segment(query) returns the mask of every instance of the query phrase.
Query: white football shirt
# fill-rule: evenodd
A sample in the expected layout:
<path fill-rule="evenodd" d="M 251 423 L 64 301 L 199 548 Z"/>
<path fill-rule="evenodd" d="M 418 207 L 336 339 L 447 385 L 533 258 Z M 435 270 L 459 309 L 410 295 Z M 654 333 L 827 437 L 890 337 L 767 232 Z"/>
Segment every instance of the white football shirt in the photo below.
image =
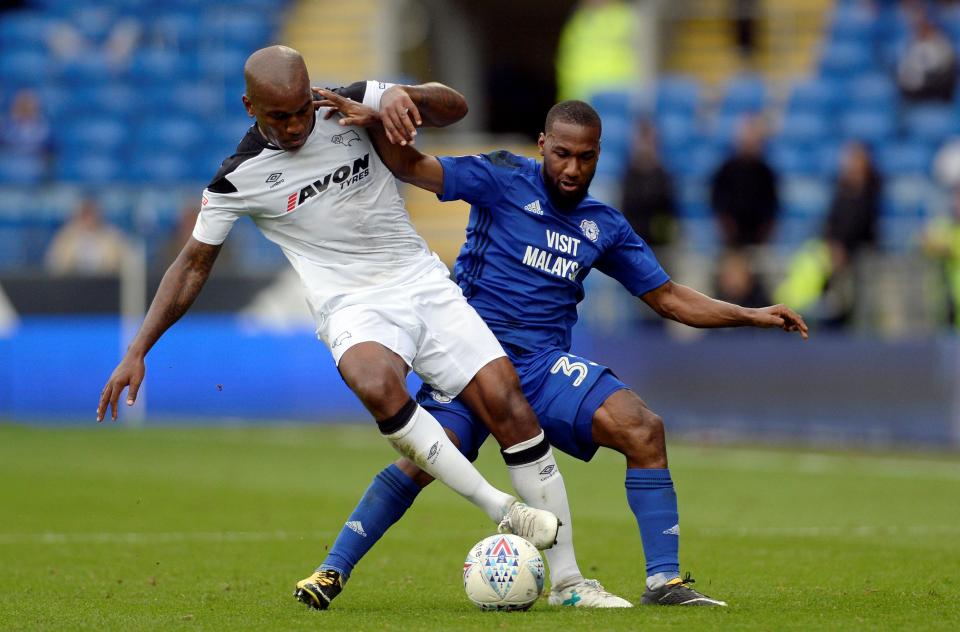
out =
<path fill-rule="evenodd" d="M 336 117 L 324 121 L 325 108 L 318 111 L 314 128 L 304 145 L 292 153 L 267 143 L 254 124 L 203 193 L 201 210 L 192 237 L 211 246 L 223 243 L 236 219 L 248 215 L 264 235 L 280 247 L 300 277 L 306 291 L 308 303 L 318 322 L 356 292 L 387 287 L 412 280 L 439 266 L 446 269 L 415 230 L 399 194 L 395 178 L 378 157 L 365 129 L 338 125 Z M 385 86 L 374 82 L 356 83 L 341 92 L 374 108 Z"/>

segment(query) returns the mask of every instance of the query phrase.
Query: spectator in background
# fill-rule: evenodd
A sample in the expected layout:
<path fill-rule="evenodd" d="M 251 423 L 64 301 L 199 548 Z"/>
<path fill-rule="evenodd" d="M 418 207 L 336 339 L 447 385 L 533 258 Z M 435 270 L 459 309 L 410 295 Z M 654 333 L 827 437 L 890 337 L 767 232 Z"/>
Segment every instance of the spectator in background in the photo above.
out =
<path fill-rule="evenodd" d="M 671 243 L 676 235 L 676 205 L 673 179 L 660 162 L 656 129 L 650 122 L 643 120 L 635 126 L 630 162 L 623 182 L 621 210 L 633 228 L 649 245 L 663 245 Z"/>
<path fill-rule="evenodd" d="M 718 219 L 726 247 L 736 247 L 765 244 L 771 235 L 779 208 L 776 175 L 764 158 L 764 131 L 762 121 L 757 117 L 748 117 L 740 123 L 734 153 L 723 162 L 713 177 L 711 185 L 711 204 Z"/>
<path fill-rule="evenodd" d="M 127 240 L 120 230 L 105 222 L 95 201 L 91 199 L 84 199 L 74 215 L 56 234 L 46 254 L 46 266 L 49 271 L 58 275 L 76 274 L 81 275 L 114 274 L 118 273 L 123 263 L 128 247 Z"/>
<path fill-rule="evenodd" d="M 855 141 L 846 146 L 823 232 L 823 238 L 829 250 L 831 267 L 827 285 L 829 304 L 824 320 L 829 324 L 842 325 L 848 324 L 856 308 L 856 260 L 864 249 L 874 246 L 876 242 L 876 227 L 880 211 L 882 180 L 875 167 L 870 151 L 864 143 Z"/>
<path fill-rule="evenodd" d="M 731 14 L 733 18 L 732 22 L 737 48 L 742 59 L 746 61 L 752 61 L 757 47 L 756 29 L 758 9 L 757 0 L 731 0 L 730 5 Z"/>
<path fill-rule="evenodd" d="M 200 210 L 194 203 L 188 202 L 182 206 L 173 229 L 166 241 L 161 245 L 151 265 L 156 272 L 164 272 L 173 263 L 192 234 L 195 228 Z M 233 245 L 229 241 L 223 245 L 217 259 L 217 265 L 220 270 L 228 269 L 234 263 L 233 254 Z M 302 300 L 298 293 L 297 300 Z"/>
<path fill-rule="evenodd" d="M 944 283 L 946 292 L 946 320 L 960 333 L 960 188 L 953 191 L 949 214 L 935 217 L 926 228 L 923 235 L 922 244 L 924 252 L 942 263 Z"/>
<path fill-rule="evenodd" d="M 598 91 L 621 88 L 626 89 L 641 81 L 638 59 L 637 44 L 638 15 L 633 4 L 618 0 L 581 0 L 561 31 L 556 61 L 558 93 L 558 101 L 573 99 L 589 101 L 591 95 Z"/>
<path fill-rule="evenodd" d="M 899 88 L 904 97 L 911 101 L 936 101 L 951 102 L 955 91 L 957 76 L 957 59 L 951 42 L 931 19 L 923 8 L 916 8 L 914 12 L 914 36 L 898 62 L 897 75 Z"/>
<path fill-rule="evenodd" d="M 777 289 L 774 296 L 774 300 L 794 299 L 803 311 L 816 309 L 818 321 L 827 326 L 842 326 L 848 324 L 855 312 L 857 295 L 856 261 L 865 249 L 876 243 L 876 227 L 880 209 L 882 180 L 875 168 L 869 149 L 862 142 L 852 142 L 846 147 L 821 238 L 807 241 L 790 261 L 786 278 Z"/>
<path fill-rule="evenodd" d="M 771 304 L 770 297 L 755 273 L 746 254 L 741 249 L 729 249 L 722 255 L 717 267 L 716 288 L 716 297 L 721 300 L 742 305 L 746 307 L 761 307 Z"/>
<path fill-rule="evenodd" d="M 43 113 L 37 96 L 32 90 L 24 89 L 16 93 L 12 100 L 8 117 L 0 126 L 0 143 L 4 153 L 47 161 L 50 156 L 52 135 L 50 125 Z"/>

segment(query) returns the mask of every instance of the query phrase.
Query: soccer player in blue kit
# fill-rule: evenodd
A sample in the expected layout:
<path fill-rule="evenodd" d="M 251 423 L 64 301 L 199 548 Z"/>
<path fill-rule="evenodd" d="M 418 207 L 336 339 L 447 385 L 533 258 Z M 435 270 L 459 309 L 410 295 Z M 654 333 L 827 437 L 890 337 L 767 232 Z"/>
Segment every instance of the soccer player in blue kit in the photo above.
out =
<path fill-rule="evenodd" d="M 600 153 L 601 120 L 590 104 L 567 100 L 550 109 L 538 142 L 543 163 L 503 151 L 464 157 L 427 156 L 397 139 L 392 122 L 384 121 L 385 133 L 372 112 L 335 94 L 323 92 L 327 104 L 338 109 L 345 123 L 370 125 L 374 142 L 385 163 L 398 178 L 437 194 L 441 200 L 464 200 L 472 204 L 466 239 L 454 271 L 463 293 L 496 335 L 517 369 L 523 390 L 552 445 L 587 462 L 602 445 L 626 456 L 626 497 L 638 524 L 646 562 L 645 605 L 727 605 L 692 589 L 689 573 L 681 579 L 679 564 L 679 524 L 677 500 L 667 461 L 663 421 L 607 367 L 569 353 L 577 305 L 584 297 L 583 279 L 594 268 L 614 278 L 663 317 L 699 328 L 749 326 L 797 332 L 806 340 L 809 331 L 802 317 L 784 305 L 750 309 L 717 300 L 670 280 L 645 242 L 634 232 L 619 211 L 587 195 Z M 360 559 L 404 513 L 431 477 L 403 457 L 376 476 L 346 524 L 319 570 L 336 577 L 334 598 Z M 629 607 L 631 603 L 604 590 L 596 580 L 583 579 L 573 549 L 571 516 L 558 514 L 566 528 L 547 555 L 551 576 L 550 604 L 586 607 Z M 462 453 L 473 459 L 489 432 L 464 404 L 424 384 L 416 400 L 439 420 Z M 401 124 L 412 128 L 416 116 Z"/>

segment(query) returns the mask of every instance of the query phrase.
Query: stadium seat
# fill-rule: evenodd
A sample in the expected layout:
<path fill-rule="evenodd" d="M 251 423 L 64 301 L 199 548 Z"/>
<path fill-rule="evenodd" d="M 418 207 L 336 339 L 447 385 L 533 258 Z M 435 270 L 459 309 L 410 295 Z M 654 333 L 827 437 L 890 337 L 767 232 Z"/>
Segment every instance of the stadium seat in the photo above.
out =
<path fill-rule="evenodd" d="M 869 45 L 859 42 L 828 42 L 821 53 L 820 68 L 822 75 L 828 78 L 847 79 L 874 69 L 875 63 L 872 49 Z"/>
<path fill-rule="evenodd" d="M 632 115 L 631 93 L 621 90 L 613 90 L 594 93 L 590 98 L 590 102 L 605 123 L 608 117 L 630 118 Z"/>
<path fill-rule="evenodd" d="M 251 51 L 224 48 L 208 50 L 197 57 L 197 63 L 201 76 L 208 78 L 220 78 L 238 81 L 242 80 L 242 69 L 247 57 Z"/>
<path fill-rule="evenodd" d="M 92 117 L 74 119 L 60 128 L 57 138 L 58 144 L 66 148 L 77 147 L 89 150 L 104 151 L 113 151 L 131 142 L 131 133 L 129 125 L 122 119 L 116 118 Z"/>
<path fill-rule="evenodd" d="M 891 77 L 882 73 L 870 73 L 858 77 L 852 81 L 851 85 L 844 91 L 844 101 L 854 107 L 862 109 L 886 109 L 891 110 L 897 107 L 898 95 L 896 85 Z"/>
<path fill-rule="evenodd" d="M 655 109 L 657 114 L 668 112 L 682 112 L 690 114 L 695 113 L 700 104 L 701 88 L 698 82 L 688 77 L 673 75 L 668 75 L 659 79 L 656 86 Z"/>
<path fill-rule="evenodd" d="M 266 43 L 273 29 L 273 25 L 268 18 L 270 14 L 259 13 L 247 10 L 241 7 L 231 7 L 227 10 L 211 12 L 205 16 L 203 26 L 205 38 L 214 42 L 221 47 L 229 49 L 240 49 L 249 53 Z"/>
<path fill-rule="evenodd" d="M 41 157 L 29 155 L 19 155 L 9 152 L 0 153 L 0 184 L 29 185 L 40 183 L 46 175 L 47 170 L 46 161 Z"/>
<path fill-rule="evenodd" d="M 914 250 L 925 223 L 921 218 L 913 217 L 880 216 L 878 224 L 878 238 L 881 248 L 890 252 L 903 252 Z"/>
<path fill-rule="evenodd" d="M 758 112 L 762 110 L 766 101 L 766 85 L 761 77 L 754 75 L 742 75 L 733 79 L 726 85 L 720 106 L 721 112 L 732 113 Z"/>
<path fill-rule="evenodd" d="M 898 176 L 888 179 L 884 188 L 884 198 L 882 208 L 883 214 L 894 217 L 922 217 L 926 215 L 930 204 L 936 190 L 935 186 L 931 180 L 924 176 Z"/>
<path fill-rule="evenodd" d="M 771 242 L 774 247 L 785 252 L 793 252 L 806 241 L 820 235 L 822 231 L 822 220 L 809 217 L 788 217 L 779 218 L 774 228 Z"/>
<path fill-rule="evenodd" d="M 131 75 L 138 81 L 146 83 L 170 84 L 196 75 L 195 65 L 188 57 L 169 50 L 159 49 L 145 49 L 135 54 L 131 67 Z"/>
<path fill-rule="evenodd" d="M 949 105 L 924 105 L 910 107 L 904 114 L 903 119 L 904 129 L 908 137 L 917 140 L 932 144 L 940 144 L 960 130 L 953 107 Z"/>
<path fill-rule="evenodd" d="M 182 155 L 178 153 L 148 154 L 141 153 L 130 167 L 130 180 L 134 182 L 155 183 L 164 183 L 173 184 L 179 182 L 199 180 L 209 180 L 209 175 L 206 179 L 201 175 L 195 174 L 191 168 L 191 162 Z"/>
<path fill-rule="evenodd" d="M 827 116 L 839 92 L 837 83 L 820 77 L 811 77 L 799 81 L 793 84 L 788 101 L 787 108 L 788 112 L 802 112 Z"/>
<path fill-rule="evenodd" d="M 656 118 L 655 122 L 661 146 L 668 151 L 684 150 L 699 137 L 699 131 L 696 119 L 692 114 L 681 110 L 677 112 L 665 112 Z"/>
<path fill-rule="evenodd" d="M 930 173 L 931 166 L 934 153 L 932 147 L 924 142 L 912 141 L 908 140 L 883 144 L 875 149 L 874 155 L 877 166 L 881 173 L 888 177 L 903 175 L 926 175 Z"/>
<path fill-rule="evenodd" d="M 122 180 L 127 169 L 125 165 L 112 154 L 108 152 L 90 152 L 85 154 L 79 153 L 69 153 L 61 155 L 57 163 L 56 176 L 63 181 L 86 185 L 102 185 L 114 183 Z"/>
<path fill-rule="evenodd" d="M 829 29 L 829 38 L 833 41 L 846 41 L 869 42 L 873 39 L 876 29 L 876 23 L 873 12 L 870 8 L 860 3 L 840 3 L 835 9 L 831 18 Z"/>
<path fill-rule="evenodd" d="M 806 218 L 821 218 L 825 216 L 829 207 L 832 193 L 830 184 L 821 178 L 811 177 L 786 177 L 781 180 L 779 190 L 783 209 L 788 216 Z"/>
<path fill-rule="evenodd" d="M 136 131 L 136 140 L 138 145 L 144 153 L 150 154 L 159 151 L 186 152 L 191 151 L 204 142 L 205 138 L 204 128 L 193 117 L 179 116 L 171 116 L 166 118 L 145 120 L 141 122 Z"/>
<path fill-rule="evenodd" d="M 778 139 L 783 142 L 807 147 L 819 144 L 826 140 L 832 132 L 828 117 L 823 115 L 800 110 L 802 111 L 787 111 L 781 123 Z"/>
<path fill-rule="evenodd" d="M 49 79 L 53 70 L 53 65 L 45 53 L 28 50 L 19 50 L 10 52 L 4 52 L 0 57 L 0 84 L 7 86 L 37 86 L 44 85 Z"/>
<path fill-rule="evenodd" d="M 819 175 L 821 167 L 819 163 L 819 154 L 813 147 L 799 143 L 781 137 L 772 143 L 768 151 L 769 160 L 773 169 L 780 175 L 795 176 L 808 176 Z"/>
<path fill-rule="evenodd" d="M 892 138 L 896 130 L 895 111 L 850 109 L 840 116 L 840 130 L 843 137 L 851 140 L 855 139 L 878 145 Z"/>
<path fill-rule="evenodd" d="M 49 19 L 41 13 L 23 11 L 0 14 L 0 48 L 7 54 L 17 51 L 24 51 L 45 54 L 46 50 L 46 39 L 49 27 Z"/>

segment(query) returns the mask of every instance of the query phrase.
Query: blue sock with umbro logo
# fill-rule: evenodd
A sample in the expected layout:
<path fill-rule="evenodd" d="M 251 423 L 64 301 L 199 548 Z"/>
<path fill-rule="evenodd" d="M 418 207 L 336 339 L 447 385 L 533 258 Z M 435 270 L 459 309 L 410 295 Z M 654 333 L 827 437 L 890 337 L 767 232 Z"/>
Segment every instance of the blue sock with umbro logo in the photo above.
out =
<path fill-rule="evenodd" d="M 392 464 L 377 474 L 343 527 L 327 557 L 318 570 L 336 570 L 342 575 L 344 582 L 350 576 L 354 567 L 392 525 L 398 521 L 413 503 L 421 488 L 395 465 Z"/>
<path fill-rule="evenodd" d="M 679 532 L 677 499 L 669 469 L 647 469 L 631 468 L 626 471 L 626 492 L 628 503 L 636 518 L 640 531 L 646 562 L 646 571 L 648 578 L 656 575 L 674 577 L 679 575 Z"/>

